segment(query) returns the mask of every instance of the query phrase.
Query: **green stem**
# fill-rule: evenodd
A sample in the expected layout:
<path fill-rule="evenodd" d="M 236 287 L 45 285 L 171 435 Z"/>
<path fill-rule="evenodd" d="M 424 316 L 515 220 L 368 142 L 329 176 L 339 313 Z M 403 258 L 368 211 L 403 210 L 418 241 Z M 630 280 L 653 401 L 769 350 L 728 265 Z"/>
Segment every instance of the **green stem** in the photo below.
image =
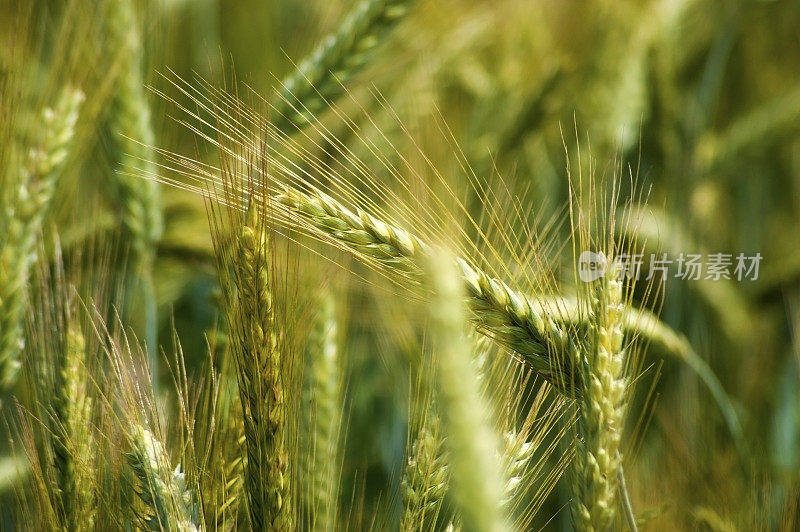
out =
<path fill-rule="evenodd" d="M 623 514 L 625 516 L 629 529 L 633 532 L 637 532 L 638 529 L 629 496 L 622 464 L 620 465 L 618 473 L 618 479 L 619 493 L 622 504 Z"/>

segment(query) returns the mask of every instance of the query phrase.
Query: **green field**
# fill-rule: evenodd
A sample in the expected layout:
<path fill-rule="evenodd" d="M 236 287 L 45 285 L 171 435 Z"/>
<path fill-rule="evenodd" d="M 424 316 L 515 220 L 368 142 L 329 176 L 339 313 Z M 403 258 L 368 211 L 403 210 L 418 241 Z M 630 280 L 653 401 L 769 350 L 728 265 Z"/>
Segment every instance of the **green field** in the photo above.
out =
<path fill-rule="evenodd" d="M 796 530 L 800 525 L 800 32 L 800 4 L 786 0 L 563 0 L 95 0 L 0 0 L 0 530 L 709 530 Z"/>

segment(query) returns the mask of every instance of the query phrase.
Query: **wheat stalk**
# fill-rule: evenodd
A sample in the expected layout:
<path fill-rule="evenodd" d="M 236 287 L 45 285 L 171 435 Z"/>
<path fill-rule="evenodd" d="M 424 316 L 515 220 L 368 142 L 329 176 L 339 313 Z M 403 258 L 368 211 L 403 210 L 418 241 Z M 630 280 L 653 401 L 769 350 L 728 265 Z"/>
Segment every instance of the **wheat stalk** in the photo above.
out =
<path fill-rule="evenodd" d="M 489 412 L 480 395 L 478 377 L 470 359 L 472 351 L 466 333 L 466 311 L 463 298 L 463 285 L 460 281 L 454 260 L 444 253 L 435 258 L 430 257 L 429 283 L 435 294 L 430 305 L 431 326 L 436 359 L 436 392 L 450 457 L 454 493 L 464 529 L 470 531 L 500 531 L 508 528 L 501 509 L 503 489 L 498 458 L 498 441 L 488 422 Z"/>
<path fill-rule="evenodd" d="M 332 530 L 336 502 L 337 486 L 338 442 L 342 410 L 340 355 L 338 344 L 339 328 L 334 298 L 328 294 L 323 300 L 318 317 L 309 339 L 307 371 L 304 402 L 308 406 L 309 440 L 304 476 L 306 484 L 305 492 L 309 499 L 311 529 L 323 531 Z"/>
<path fill-rule="evenodd" d="M 0 237 L 0 392 L 7 390 L 15 383 L 20 368 L 19 355 L 24 343 L 22 321 L 30 270 L 37 257 L 35 242 L 47 213 L 59 178 L 69 155 L 81 104 L 84 98 L 83 92 L 73 88 L 65 88 L 54 107 L 45 109 L 42 115 L 42 133 L 37 145 L 31 148 L 20 171 L 20 178 L 16 192 L 2 208 L 0 228 L 4 231 Z"/>
<path fill-rule="evenodd" d="M 310 122 L 344 91 L 343 85 L 365 65 L 384 37 L 410 9 L 414 0 L 365 0 L 358 4 L 339 26 L 335 33 L 327 37 L 318 48 L 299 64 L 284 81 L 273 106 L 273 126 L 281 131 L 287 131 L 292 126 L 299 127 Z"/>
<path fill-rule="evenodd" d="M 143 63 L 141 38 L 132 0 L 109 0 L 106 18 L 108 35 L 119 72 L 116 84 L 109 121 L 117 148 L 120 171 L 115 172 L 113 181 L 118 205 L 121 211 L 121 223 L 125 238 L 129 242 L 134 268 L 130 271 L 139 275 L 139 286 L 144 303 L 145 341 L 151 355 L 150 366 L 153 372 L 157 371 L 156 346 L 157 313 L 152 274 L 156 245 L 162 234 L 163 225 L 158 184 L 154 181 L 140 179 L 126 174 L 126 170 L 144 165 L 143 170 L 155 176 L 157 169 L 154 149 L 155 137 L 153 132 L 150 107 L 147 101 L 142 73 Z"/>

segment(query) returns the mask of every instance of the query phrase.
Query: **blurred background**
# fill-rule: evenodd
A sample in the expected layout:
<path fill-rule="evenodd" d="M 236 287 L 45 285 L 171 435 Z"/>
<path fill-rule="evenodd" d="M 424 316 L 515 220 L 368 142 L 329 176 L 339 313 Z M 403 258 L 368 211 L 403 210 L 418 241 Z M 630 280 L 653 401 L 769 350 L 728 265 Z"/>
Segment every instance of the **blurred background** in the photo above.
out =
<path fill-rule="evenodd" d="M 639 240 L 652 252 L 762 254 L 758 280 L 683 281 L 669 276 L 657 303 L 663 320 L 687 338 L 716 375 L 733 403 L 743 429 L 744 448 L 737 448 L 716 403 L 688 366 L 654 348 L 644 351 L 642 381 L 631 407 L 628 483 L 634 506 L 655 529 L 733 530 L 737 527 L 769 529 L 787 521 L 800 477 L 800 143 L 800 3 L 787 0 L 591 0 L 420 0 L 381 45 L 365 69 L 348 82 L 338 110 L 363 127 L 363 137 L 414 157 L 418 146 L 448 181 L 466 188 L 462 158 L 482 184 L 501 178 L 513 197 L 525 198 L 528 222 L 543 228 L 552 220 L 564 220 L 569 173 L 633 174 L 648 204 Z M 176 104 L 158 95 L 159 91 L 192 108 L 169 79 L 204 80 L 240 94 L 270 96 L 283 77 L 339 24 L 354 3 L 316 0 L 165 0 L 136 2 L 143 25 L 144 74 L 156 146 L 203 160 L 211 157 L 193 132 L 176 121 Z M 29 93 L 20 96 L 16 122 L 22 124 L 67 80 L 84 89 L 87 111 L 81 121 L 80 148 L 70 161 L 44 227 L 57 228 L 67 252 L 120 230 L 120 217 L 105 182 L 120 167 L 108 131 L 109 86 L 116 60 L 105 51 L 100 3 L 0 0 L 0 28 L 5 37 L 3 79 L 17 58 Z M 393 489 L 404 466 L 409 405 L 408 358 L 399 327 L 375 326 L 375 315 L 391 320 L 394 310 L 376 294 L 374 283 L 346 283 L 347 425 L 344 494 L 363 486 L 366 508 L 389 512 L 399 503 Z M 159 187 L 164 222 L 153 265 L 159 340 L 170 347 L 174 325 L 190 371 L 201 369 L 207 357 L 206 339 L 218 321 L 216 267 L 203 198 L 169 187 Z M 538 515 L 534 528 L 569 529 L 568 490 L 557 486 Z M 350 133 L 330 110 L 319 117 L 347 144 Z M 562 222 L 551 229 L 553 241 L 567 241 L 570 227 Z M 473 194 L 468 203 L 479 219 L 484 199 Z M 370 277 L 368 269 L 348 262 L 346 268 Z M 631 192 L 628 179 L 622 179 L 623 194 Z M 370 157 L 363 145 L 355 152 Z M 348 273 L 334 268 L 340 280 Z"/>

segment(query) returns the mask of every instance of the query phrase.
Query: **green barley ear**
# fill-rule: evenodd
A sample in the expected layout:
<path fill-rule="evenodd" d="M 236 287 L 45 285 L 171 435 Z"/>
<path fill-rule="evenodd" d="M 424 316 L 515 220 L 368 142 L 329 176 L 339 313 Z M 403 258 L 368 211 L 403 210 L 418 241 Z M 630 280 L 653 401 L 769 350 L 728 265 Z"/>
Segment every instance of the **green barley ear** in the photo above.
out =
<path fill-rule="evenodd" d="M 92 361 L 79 315 L 78 284 L 68 277 L 57 237 L 53 246 L 53 261 L 40 261 L 32 273 L 30 310 L 27 314 L 26 332 L 29 342 L 25 349 L 24 370 L 25 393 L 19 395 L 25 403 L 22 421 L 31 444 L 26 446 L 31 462 L 35 467 L 37 480 L 31 501 L 52 510 L 41 515 L 43 520 L 63 530 L 81 530 L 93 527 L 98 513 L 95 467 L 97 463 L 97 432 L 95 428 L 96 395 L 92 386 L 93 378 Z M 40 241 L 36 248 L 40 255 L 46 255 L 45 247 Z"/>
<path fill-rule="evenodd" d="M 147 513 L 144 517 L 148 528 L 159 531 L 164 530 L 184 532 L 198 531 L 202 529 L 198 515 L 199 507 L 191 490 L 187 489 L 185 475 L 180 470 L 180 465 L 173 470 L 163 445 L 150 430 L 139 425 L 133 425 L 129 436 L 132 449 L 127 455 L 127 460 L 138 481 L 137 494 L 144 505 Z"/>
<path fill-rule="evenodd" d="M 404 510 L 401 518 L 400 530 L 404 532 L 429 529 L 433 527 L 442 505 L 450 482 L 450 468 L 448 464 L 448 456 L 444 449 L 440 430 L 438 417 L 432 414 L 419 430 L 411 446 L 407 460 L 402 483 L 402 493 Z"/>
<path fill-rule="evenodd" d="M 73 88 L 65 88 L 54 107 L 45 109 L 41 117 L 41 136 L 25 155 L 14 193 L 3 196 L 9 202 L 1 206 L 0 219 L 0 321 L 0 394 L 12 387 L 17 377 L 20 365 L 19 355 L 24 343 L 22 321 L 30 270 L 36 259 L 36 249 L 35 242 L 49 208 L 55 188 L 70 152 L 80 108 L 84 96 L 82 92 Z"/>
<path fill-rule="evenodd" d="M 578 425 L 580 436 L 577 453 L 577 479 L 574 515 L 576 526 L 581 530 L 608 530 L 614 525 L 617 513 L 618 476 L 621 468 L 620 444 L 624 421 L 626 393 L 625 364 L 623 348 L 623 284 L 619 268 L 611 257 L 609 261 L 611 265 L 605 275 L 595 282 L 591 303 L 591 327 L 585 363 L 584 376 L 585 389 L 582 395 Z"/>
<path fill-rule="evenodd" d="M 156 175 L 153 148 L 155 139 L 152 127 L 150 107 L 147 100 L 143 73 L 142 42 L 140 37 L 139 26 L 131 0 L 109 0 L 106 20 L 109 40 L 118 75 L 110 118 L 111 128 L 117 147 L 121 172 L 115 173 L 114 182 L 122 211 L 123 228 L 132 239 L 132 252 L 137 259 L 148 260 L 153 255 L 154 247 L 162 232 L 162 217 L 159 203 L 158 184 L 152 181 L 123 174 L 131 168 L 146 164 L 145 172 L 151 176 Z"/>
<path fill-rule="evenodd" d="M 93 399 L 89 393 L 89 379 L 85 365 L 87 361 L 86 341 L 78 323 L 68 324 L 63 352 L 60 361 L 53 400 L 53 408 L 56 426 L 52 435 L 53 443 L 54 465 L 61 499 L 60 506 L 66 529 L 91 528 L 94 522 L 96 498 L 92 479 L 87 478 L 86 470 L 93 463 L 94 435 L 88 427 L 92 421 Z"/>
<path fill-rule="evenodd" d="M 523 432 L 508 430 L 503 434 L 501 459 L 503 467 L 504 492 L 503 505 L 508 506 L 512 505 L 519 494 L 520 489 L 523 485 L 524 478 L 533 458 L 535 448 L 534 444 L 525 440 Z"/>
<path fill-rule="evenodd" d="M 323 42 L 309 57 L 302 61 L 295 71 L 282 82 L 282 87 L 274 104 L 273 125 L 280 131 L 289 131 L 292 126 L 299 127 L 312 121 L 326 106 L 343 92 L 343 84 L 355 75 L 368 61 L 385 36 L 411 8 L 413 0 L 362 0 L 346 18 L 335 33 L 327 37 Z"/>
<path fill-rule="evenodd" d="M 499 531 L 509 529 L 502 511 L 503 488 L 498 457 L 498 438 L 488 423 L 489 409 L 481 398 L 478 378 L 472 360 L 472 350 L 467 335 L 467 311 L 465 305 L 462 279 L 454 258 L 445 253 L 439 253 L 437 257 L 430 256 L 429 265 L 429 282 L 434 294 L 430 307 L 430 313 L 434 352 L 436 359 L 436 391 L 451 464 L 453 489 L 459 512 L 462 517 L 464 531 Z"/>
<path fill-rule="evenodd" d="M 109 43 L 117 76 L 115 89 L 109 121 L 118 156 L 118 167 L 113 176 L 113 187 L 121 217 L 122 228 L 125 241 L 129 242 L 132 262 L 131 274 L 141 274 L 139 290 L 144 303 L 145 342 L 151 355 L 151 371 L 156 371 L 156 306 L 152 275 L 153 262 L 156 250 L 156 245 L 162 234 L 162 217 L 158 184 L 150 179 L 142 179 L 125 174 L 136 167 L 151 178 L 157 175 L 156 159 L 153 147 L 155 142 L 150 108 L 146 95 L 143 73 L 143 46 L 132 0 L 108 0 L 106 19 Z"/>
<path fill-rule="evenodd" d="M 342 383 L 341 356 L 339 346 L 339 324 L 337 316 L 335 299 L 329 294 L 323 298 L 318 317 L 309 339 L 303 403 L 307 408 L 308 435 L 309 441 L 306 447 L 305 471 L 303 476 L 305 482 L 304 493 L 309 500 L 311 530 L 325 531 L 333 529 L 339 482 L 339 444 L 342 410 Z"/>
<path fill-rule="evenodd" d="M 252 201 L 238 230 L 233 265 L 236 294 L 228 310 L 228 325 L 237 366 L 240 397 L 244 414 L 244 428 L 247 461 L 245 471 L 251 525 L 258 530 L 285 530 L 294 528 L 288 466 L 286 400 L 273 303 L 269 257 L 270 249 L 268 231 L 258 205 Z"/>
<path fill-rule="evenodd" d="M 457 258 L 456 274 L 466 288 L 466 295 L 472 319 L 479 331 L 514 350 L 535 370 L 566 395 L 575 395 L 578 377 L 572 369 L 576 354 L 576 342 L 530 297 L 514 290 L 502 281 L 491 276 L 462 258 Z M 304 192 L 289 188 L 276 196 L 275 201 L 301 220 L 302 227 L 372 262 L 387 266 L 390 270 L 407 272 L 421 269 L 420 260 L 431 250 L 430 245 L 408 231 L 363 211 L 353 211 L 335 199 L 319 191 Z"/>
<path fill-rule="evenodd" d="M 118 314 L 110 324 L 96 306 L 92 308 L 91 325 L 97 335 L 98 345 L 105 357 L 101 379 L 93 382 L 99 387 L 98 443 L 102 456 L 97 457 L 101 463 L 99 516 L 100 528 L 194 531 L 205 529 L 198 479 L 202 472 L 192 436 L 196 425 L 195 412 L 187 406 L 188 389 L 182 351 L 176 339 L 174 380 L 178 412 L 167 420 L 176 437 L 176 449 L 181 458 L 175 468 L 160 429 L 164 422 L 159 410 L 170 404 L 165 396 L 157 397 L 153 391 L 146 351 L 133 336 L 128 335 Z"/>
<path fill-rule="evenodd" d="M 240 139 L 241 131 L 252 129 L 254 118 L 263 125 L 257 113 L 247 111 L 248 119 L 239 118 L 243 109 L 236 99 L 224 97 L 207 111 L 224 118 L 215 124 L 221 139 L 206 139 L 227 154 L 239 151 L 256 164 L 255 177 L 239 168 L 232 183 L 228 169 L 205 167 L 179 155 L 165 156 L 196 183 L 191 185 L 171 184 L 201 194 L 214 201 L 219 200 L 217 188 L 226 188 L 226 204 L 243 208 L 249 191 L 244 179 L 262 179 L 271 208 L 266 214 L 274 225 L 300 232 L 351 253 L 381 274 L 410 281 L 417 286 L 423 266 L 419 261 L 431 246 L 413 233 L 400 226 L 378 204 L 370 203 L 371 212 L 351 208 L 346 202 L 360 199 L 347 185 L 340 188 L 341 200 L 324 193 L 315 186 L 320 176 L 302 173 L 298 175 L 268 141 L 260 143 Z M 555 313 L 543 312 L 537 302 L 540 296 L 522 293 L 479 267 L 469 250 L 462 249 L 464 256 L 457 260 L 461 280 L 466 286 L 471 318 L 479 331 L 515 351 L 541 375 L 566 395 L 573 396 L 579 388 L 578 375 L 573 370 L 577 358 L 579 341 L 572 332 L 560 327 Z M 268 138 L 302 158 L 309 157 L 283 135 L 272 136 L 273 130 L 268 124 L 258 134 L 262 138 Z M 201 106 L 205 100 L 202 93 L 183 84 L 182 91 Z M 197 116 L 184 108 L 194 120 Z"/>
<path fill-rule="evenodd" d="M 243 489 L 244 469 L 243 458 L 239 450 L 245 447 L 242 408 L 237 391 L 234 361 L 227 348 L 216 346 L 217 331 L 211 331 L 209 345 L 209 358 L 213 359 L 219 348 L 222 352 L 218 366 L 212 364 L 203 383 L 199 408 L 195 417 L 197 423 L 195 440 L 199 443 L 199 454 L 206 457 L 201 469 L 206 472 L 199 477 L 199 490 L 203 497 L 203 513 L 206 517 L 207 529 L 224 530 L 231 523 L 237 522 L 246 505 L 240 504 L 244 497 Z"/>

